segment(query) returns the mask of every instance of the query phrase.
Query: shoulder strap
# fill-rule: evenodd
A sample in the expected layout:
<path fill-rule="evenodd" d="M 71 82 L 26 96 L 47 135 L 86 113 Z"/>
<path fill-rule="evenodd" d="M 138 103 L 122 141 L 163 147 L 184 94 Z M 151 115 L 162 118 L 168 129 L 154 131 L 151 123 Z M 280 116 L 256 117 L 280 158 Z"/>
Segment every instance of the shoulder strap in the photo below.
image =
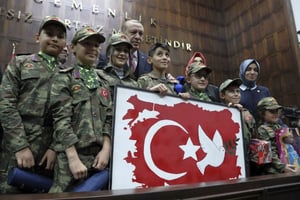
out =
<path fill-rule="evenodd" d="M 65 73 L 70 71 L 75 68 L 73 67 L 68 67 L 66 68 L 60 68 L 59 71 L 61 73 Z"/>

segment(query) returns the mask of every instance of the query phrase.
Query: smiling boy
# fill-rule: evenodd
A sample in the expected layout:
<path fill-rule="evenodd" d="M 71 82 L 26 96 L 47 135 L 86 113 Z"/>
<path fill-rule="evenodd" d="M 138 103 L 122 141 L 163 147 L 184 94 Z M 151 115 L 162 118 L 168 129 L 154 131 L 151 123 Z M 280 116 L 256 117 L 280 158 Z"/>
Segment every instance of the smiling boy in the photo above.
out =
<path fill-rule="evenodd" d="M 176 95 L 174 88 L 175 81 L 174 83 L 169 77 L 167 72 L 170 62 L 171 62 L 170 53 L 169 47 L 165 44 L 160 43 L 156 43 L 150 48 L 147 61 L 152 67 L 152 71 L 149 73 L 143 75 L 139 78 L 137 82 L 138 82 L 141 88 L 148 89 L 152 91 L 158 91 L 163 95 L 168 94 L 166 93 Z"/>
<path fill-rule="evenodd" d="M 52 140 L 52 125 L 51 116 L 49 110 L 49 100 L 51 80 L 58 69 L 58 62 L 57 57 L 66 44 L 66 27 L 63 21 L 55 16 L 48 16 L 42 22 L 38 33 L 36 36 L 36 42 L 39 43 L 39 52 L 31 55 L 22 56 L 18 56 L 10 62 L 4 74 L 0 90 L 1 97 L 0 106 L 0 117 L 4 132 L 3 138 L 0 167 L 0 193 L 17 193 L 22 192 L 17 188 L 10 186 L 6 183 L 8 172 L 12 167 L 26 168 L 36 172 L 34 167 L 40 165 L 43 169 L 52 170 L 56 157 L 51 144 Z"/>
<path fill-rule="evenodd" d="M 105 41 L 105 37 L 90 27 L 84 27 L 76 32 L 73 38 L 70 47 L 73 54 L 75 55 L 77 63 L 73 66 L 65 69 L 61 69 L 56 75 L 51 90 L 51 106 L 53 114 L 54 124 L 54 136 L 56 144 L 55 149 L 57 152 L 57 161 L 55 167 L 54 183 L 49 192 L 53 193 L 69 191 L 93 174 L 90 172 L 102 171 L 108 175 L 107 167 L 109 160 L 111 148 L 110 133 L 111 135 L 111 98 L 108 87 L 98 75 L 95 70 L 96 62 L 100 52 L 100 44 Z M 109 180 L 107 175 L 107 179 L 99 180 L 105 183 Z"/>

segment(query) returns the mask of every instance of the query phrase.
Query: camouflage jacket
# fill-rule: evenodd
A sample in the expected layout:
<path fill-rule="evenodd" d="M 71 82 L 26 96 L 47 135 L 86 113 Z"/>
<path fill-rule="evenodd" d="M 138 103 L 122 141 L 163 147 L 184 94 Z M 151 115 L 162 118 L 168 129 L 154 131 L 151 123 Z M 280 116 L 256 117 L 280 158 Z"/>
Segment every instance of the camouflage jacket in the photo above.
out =
<path fill-rule="evenodd" d="M 104 70 L 100 69 L 96 70 L 97 74 L 106 81 L 107 84 L 109 85 L 111 94 L 113 99 L 115 85 L 121 85 L 133 87 L 138 87 L 138 83 L 133 79 L 132 79 L 129 71 L 126 71 L 123 78 L 121 79 L 116 73 L 111 65 L 107 65 L 102 69 Z"/>
<path fill-rule="evenodd" d="M 273 174 L 282 173 L 285 171 L 285 164 L 281 162 L 281 161 L 279 157 L 279 151 L 277 147 L 276 139 L 275 130 L 279 129 L 282 127 L 278 124 L 269 124 L 265 123 L 265 124 L 260 125 L 257 130 L 257 138 L 263 140 L 269 141 L 271 142 L 272 156 L 272 163 L 270 164 L 265 164 L 263 169 L 265 173 L 269 174 Z"/>
<path fill-rule="evenodd" d="M 177 95 L 177 94 L 174 89 L 174 84 L 176 84 L 172 82 L 168 79 L 167 78 L 163 80 L 157 77 L 152 70 L 152 72 L 145 74 L 138 78 L 137 82 L 141 88 L 146 89 L 150 88 L 161 83 L 165 84 L 168 90 L 168 94 L 170 94 Z"/>
<path fill-rule="evenodd" d="M 52 86 L 50 99 L 54 122 L 54 136 L 56 145 L 55 150 L 59 152 L 65 151 L 69 147 L 73 145 L 78 149 L 83 148 L 90 147 L 96 144 L 101 146 L 103 141 L 103 136 L 106 135 L 110 136 L 111 134 L 112 119 L 111 98 L 107 85 L 98 77 L 99 86 L 94 89 L 88 89 L 85 85 L 83 80 L 80 76 L 79 69 L 72 67 L 66 69 L 62 69 L 55 75 Z"/>
<path fill-rule="evenodd" d="M 3 147 L 6 150 L 12 152 L 16 152 L 34 143 L 47 148 L 51 142 L 52 133 L 44 131 L 42 127 L 48 126 L 52 126 L 52 123 L 49 111 L 49 100 L 51 80 L 54 74 L 48 67 L 38 54 L 31 54 L 33 55 L 19 56 L 15 57 L 9 64 L 4 74 L 0 90 L 1 99 L 0 100 L 0 120 L 4 130 Z"/>
<path fill-rule="evenodd" d="M 243 108 L 242 112 L 241 110 L 242 117 L 243 135 L 244 147 L 246 154 L 245 160 L 246 162 L 246 166 L 247 170 L 250 170 L 250 141 L 256 134 L 255 135 L 256 127 L 256 123 L 254 118 L 247 108 Z"/>
<path fill-rule="evenodd" d="M 242 116 L 244 135 L 244 140 L 246 144 L 245 144 L 249 149 L 250 143 L 251 138 L 252 138 L 256 136 L 256 122 L 254 118 L 248 109 L 244 108 L 243 108 L 242 112 Z M 250 153 L 249 151 L 248 153 Z"/>
<path fill-rule="evenodd" d="M 210 102 L 212 101 L 209 97 L 207 93 L 204 91 L 202 92 L 194 90 L 196 89 L 190 88 L 188 91 L 188 92 L 193 98 L 204 101 Z"/>

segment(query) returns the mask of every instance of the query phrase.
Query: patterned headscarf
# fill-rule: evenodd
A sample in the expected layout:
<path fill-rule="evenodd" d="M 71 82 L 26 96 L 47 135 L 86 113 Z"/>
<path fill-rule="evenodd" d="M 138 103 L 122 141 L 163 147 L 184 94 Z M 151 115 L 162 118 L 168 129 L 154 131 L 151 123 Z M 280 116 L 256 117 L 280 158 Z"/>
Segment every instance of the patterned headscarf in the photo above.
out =
<path fill-rule="evenodd" d="M 200 57 L 202 60 L 204 65 L 207 65 L 205 57 L 201 52 L 194 52 L 193 56 L 192 56 L 188 62 L 187 66 L 185 68 L 185 73 L 186 77 L 188 75 L 188 71 L 190 67 L 190 65 L 195 61 L 193 60 L 197 57 Z"/>

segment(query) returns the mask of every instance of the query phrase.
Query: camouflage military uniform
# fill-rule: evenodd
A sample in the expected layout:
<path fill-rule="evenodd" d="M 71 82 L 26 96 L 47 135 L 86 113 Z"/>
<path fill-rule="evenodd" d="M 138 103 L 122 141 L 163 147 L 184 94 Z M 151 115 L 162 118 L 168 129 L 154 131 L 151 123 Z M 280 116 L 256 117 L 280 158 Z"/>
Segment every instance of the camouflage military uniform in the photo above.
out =
<path fill-rule="evenodd" d="M 122 78 L 119 77 L 114 69 L 112 65 L 108 64 L 102 69 L 104 70 L 98 69 L 100 70 L 96 70 L 99 76 L 100 76 L 106 81 L 110 88 L 110 92 L 112 96 L 112 100 L 113 98 L 115 85 L 123 85 L 133 87 L 138 87 L 138 83 L 133 79 L 132 79 L 129 71 L 124 72 L 124 77 Z"/>
<path fill-rule="evenodd" d="M 252 169 L 252 163 L 250 163 L 250 141 L 256 134 L 256 122 L 254 118 L 248 109 L 244 108 L 243 109 L 241 113 L 242 115 L 243 130 L 244 148 L 246 152 L 246 159 L 245 157 L 246 164 L 246 168 L 250 173 L 251 176 L 253 174 Z"/>
<path fill-rule="evenodd" d="M 177 94 L 174 89 L 174 83 L 167 78 L 167 77 L 164 79 L 161 79 L 159 78 L 152 72 L 145 74 L 138 78 L 137 82 L 138 82 L 140 88 L 147 89 L 157 85 L 161 83 L 165 84 L 168 90 L 168 94 L 170 94 L 177 95 Z"/>
<path fill-rule="evenodd" d="M 246 169 L 249 173 L 250 169 L 250 142 L 251 138 L 255 136 L 255 129 L 256 123 L 254 118 L 247 108 L 242 108 L 242 107 L 238 109 L 241 110 L 243 134 L 243 140 L 246 154 L 245 152 L 245 161 Z M 231 103 L 235 103 L 229 100 L 226 100 L 226 91 L 230 93 L 236 92 L 237 91 L 234 91 L 238 89 L 238 93 L 240 93 L 239 88 L 239 87 L 242 83 L 242 80 L 238 78 L 234 78 L 236 79 L 227 79 L 223 82 L 220 84 L 219 89 L 220 96 L 226 104 Z"/>
<path fill-rule="evenodd" d="M 210 102 L 212 101 L 209 97 L 206 92 L 202 91 L 204 92 L 200 91 L 196 91 L 195 89 L 191 88 L 188 90 L 188 92 L 191 96 L 192 97 L 193 97 L 199 100 Z"/>
<path fill-rule="evenodd" d="M 279 123 L 275 123 L 265 122 L 260 125 L 259 126 L 257 130 L 257 138 L 263 140 L 270 141 L 271 143 L 272 155 L 272 163 L 263 165 L 263 173 L 267 174 L 271 174 L 284 173 L 286 164 L 282 163 L 279 157 L 279 152 L 276 141 L 276 135 L 275 131 L 281 129 L 282 127 Z M 258 102 L 258 111 L 263 111 L 259 114 L 262 114 L 266 110 L 280 109 L 282 108 L 273 97 L 265 97 Z M 259 116 L 262 117 L 264 116 Z"/>
<path fill-rule="evenodd" d="M 279 124 L 271 124 L 267 123 L 269 124 L 264 124 L 259 126 L 257 131 L 258 133 L 257 137 L 260 139 L 264 140 L 269 141 L 271 142 L 272 156 L 272 163 L 263 165 L 263 169 L 264 173 L 268 174 L 272 174 L 283 173 L 285 170 L 285 164 L 281 162 L 280 158 L 279 157 L 279 152 L 277 147 L 275 131 L 282 128 Z"/>
<path fill-rule="evenodd" d="M 93 68 L 90 71 L 88 75 L 82 74 L 87 70 L 78 65 L 73 68 L 63 69 L 55 76 L 51 91 L 51 102 L 53 114 L 55 132 L 54 133 L 56 144 L 55 149 L 58 153 L 55 168 L 54 184 L 50 190 L 50 192 L 62 192 L 70 189 L 77 182 L 73 182 L 73 176 L 69 168 L 68 162 L 65 151 L 70 146 L 74 145 L 82 162 L 87 168 L 91 168 L 96 155 L 101 149 L 104 135 L 110 136 L 112 123 L 111 113 L 111 97 L 108 88 L 104 83 L 97 75 Z"/>
<path fill-rule="evenodd" d="M 40 160 L 52 141 L 52 123 L 49 111 L 49 100 L 51 80 L 54 74 L 55 68 L 55 62 L 51 68 L 46 62 L 46 59 L 41 58 L 42 53 L 24 56 L 17 56 L 8 66 L 4 74 L 0 90 L 1 97 L 0 106 L 0 118 L 4 131 L 4 135 L 2 145 L 3 151 L 1 152 L 0 165 L 0 180 L 1 178 L 0 192 L 9 193 L 15 193 L 19 191 L 14 188 L 6 184 L 7 172 L 13 167 L 17 166 L 15 155 L 15 153 L 27 147 L 31 149 L 36 163 Z"/>
<path fill-rule="evenodd" d="M 133 87 L 138 87 L 138 86 L 137 82 L 133 79 L 129 69 L 125 67 L 126 63 L 123 67 L 121 64 L 112 63 L 113 52 L 116 51 L 117 46 L 126 45 L 128 48 L 128 52 L 124 52 L 129 56 L 129 52 L 132 47 L 132 46 L 128 38 L 125 34 L 121 33 L 117 33 L 115 34 L 114 34 L 109 38 L 108 45 L 106 52 L 107 52 L 107 56 L 109 56 L 111 61 L 102 69 L 104 70 L 97 70 L 97 72 L 107 83 L 109 85 L 112 97 L 113 98 L 114 93 L 114 89 L 116 85 L 123 85 Z M 115 66 L 115 64 L 119 65 L 121 66 Z"/>
<path fill-rule="evenodd" d="M 207 66 L 202 64 L 202 65 L 198 63 L 192 63 L 188 69 L 187 74 L 188 76 L 192 76 L 190 75 L 197 73 L 201 71 L 206 71 L 208 75 L 209 74 L 212 72 L 211 68 Z M 188 91 L 189 94 L 193 97 L 200 100 L 210 102 L 212 101 L 209 97 L 206 91 L 200 91 L 196 90 L 192 87 L 190 87 L 190 89 Z"/>

